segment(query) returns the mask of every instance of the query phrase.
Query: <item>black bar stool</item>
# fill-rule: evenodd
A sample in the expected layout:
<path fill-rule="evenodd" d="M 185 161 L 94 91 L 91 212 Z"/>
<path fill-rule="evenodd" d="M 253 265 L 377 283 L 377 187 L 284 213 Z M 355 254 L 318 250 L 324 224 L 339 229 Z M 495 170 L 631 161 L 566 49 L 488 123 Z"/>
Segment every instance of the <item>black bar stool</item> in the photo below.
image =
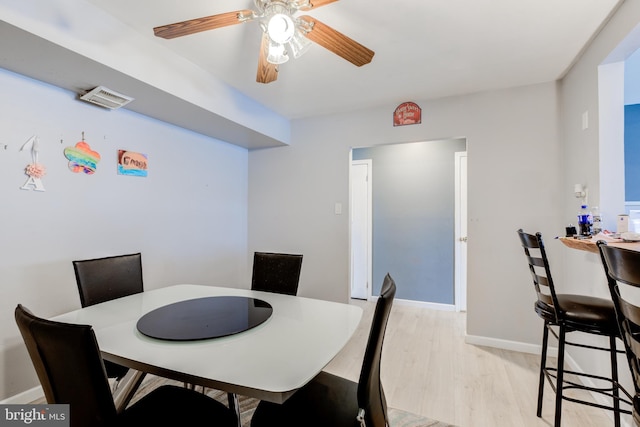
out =
<path fill-rule="evenodd" d="M 528 234 L 519 229 L 518 233 L 529 266 L 537 296 L 537 300 L 534 305 L 534 310 L 544 321 L 544 326 L 539 380 L 537 416 L 541 418 L 543 398 L 544 382 L 546 377 L 556 394 L 554 427 L 560 427 L 562 403 L 563 400 L 614 411 L 615 427 L 620 427 L 620 413 L 632 413 L 620 407 L 621 402 L 630 405 L 631 396 L 618 382 L 617 354 L 624 352 L 616 349 L 616 339 L 620 337 L 614 306 L 611 300 L 583 295 L 567 294 L 557 294 L 554 285 L 541 233 Z M 611 367 L 611 377 L 607 377 L 564 369 L 565 346 L 572 346 L 609 352 Z M 609 337 L 609 347 L 602 347 L 567 341 L 565 336 L 573 331 Z M 564 391 L 569 389 L 578 389 L 600 394 L 612 399 L 611 405 L 604 405 L 567 396 Z M 556 367 L 549 367 L 546 362 L 549 331 L 558 339 L 558 355 Z M 580 378 L 588 378 L 599 383 L 604 382 L 606 386 L 589 386 L 565 378 L 565 374 L 570 374 Z M 623 392 L 622 398 L 619 391 Z"/>
<path fill-rule="evenodd" d="M 629 249 L 609 246 L 603 241 L 598 241 L 598 245 L 607 277 L 609 286 L 617 316 L 618 324 L 622 335 L 628 362 L 632 376 L 635 392 L 633 399 L 633 419 L 636 426 L 640 426 L 640 307 L 638 307 L 638 294 L 637 290 L 640 286 L 640 252 Z M 635 304 L 633 300 L 633 295 L 634 287 L 636 291 Z"/>

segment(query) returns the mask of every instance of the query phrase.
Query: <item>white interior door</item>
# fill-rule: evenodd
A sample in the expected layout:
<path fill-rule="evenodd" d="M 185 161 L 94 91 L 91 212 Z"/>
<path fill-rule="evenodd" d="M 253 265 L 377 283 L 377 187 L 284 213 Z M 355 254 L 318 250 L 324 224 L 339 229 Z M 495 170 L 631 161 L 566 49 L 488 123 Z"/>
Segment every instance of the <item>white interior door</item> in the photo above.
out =
<path fill-rule="evenodd" d="M 455 155 L 455 206 L 455 263 L 455 306 L 457 311 L 466 311 L 467 305 L 467 152 L 457 152 Z"/>
<path fill-rule="evenodd" d="M 352 160 L 351 171 L 351 198 L 350 202 L 351 242 L 351 298 L 367 299 L 371 296 L 372 260 L 372 195 L 371 176 L 372 160 Z"/>

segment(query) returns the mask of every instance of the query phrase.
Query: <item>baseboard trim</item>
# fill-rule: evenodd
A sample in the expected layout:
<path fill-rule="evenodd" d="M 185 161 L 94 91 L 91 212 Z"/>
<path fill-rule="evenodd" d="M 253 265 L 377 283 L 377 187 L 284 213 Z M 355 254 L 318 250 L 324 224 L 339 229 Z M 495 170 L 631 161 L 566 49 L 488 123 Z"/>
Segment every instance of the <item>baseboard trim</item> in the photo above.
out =
<path fill-rule="evenodd" d="M 425 302 L 409 300 L 401 299 L 394 299 L 394 304 L 406 306 L 410 306 L 429 309 L 441 311 L 455 311 L 455 305 L 437 303 L 429 302 Z"/>
<path fill-rule="evenodd" d="M 434 310 L 443 311 L 455 311 L 455 305 L 447 304 L 419 301 L 402 299 L 394 298 L 394 305 L 399 305 L 415 307 Z M 378 296 L 371 296 L 368 300 L 374 302 L 378 300 Z"/>
<path fill-rule="evenodd" d="M 0 400 L 0 404 L 27 404 L 35 401 L 40 399 L 44 397 L 44 393 L 41 386 L 37 386 L 33 388 L 20 393 L 16 395 L 10 397 L 1 401 Z"/>
<path fill-rule="evenodd" d="M 465 343 L 470 344 L 519 352 L 540 355 L 541 353 L 541 345 L 533 344 L 487 337 L 470 335 L 465 335 Z M 548 346 L 548 357 L 557 357 L 557 347 Z M 570 356 L 565 358 L 570 359 Z"/>

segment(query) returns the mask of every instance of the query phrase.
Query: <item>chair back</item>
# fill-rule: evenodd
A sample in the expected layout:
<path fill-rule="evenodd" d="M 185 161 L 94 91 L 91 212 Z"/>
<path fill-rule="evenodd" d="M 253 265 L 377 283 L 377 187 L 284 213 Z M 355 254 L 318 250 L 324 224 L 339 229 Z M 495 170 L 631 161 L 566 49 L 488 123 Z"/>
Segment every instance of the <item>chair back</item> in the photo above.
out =
<path fill-rule="evenodd" d="M 376 304 L 369 336 L 364 355 L 363 363 L 358 384 L 357 397 L 359 409 L 364 410 L 364 419 L 367 427 L 385 427 L 389 425 L 386 400 L 380 377 L 382 346 L 389 316 L 396 291 L 396 284 L 388 273 L 384 279 L 380 295 Z"/>
<path fill-rule="evenodd" d="M 537 298 L 534 308 L 537 314 L 549 322 L 557 323 L 558 319 L 558 314 L 555 307 L 559 307 L 548 260 L 541 233 L 539 231 L 534 235 L 526 233 L 520 228 L 517 232 L 521 242 L 527 261 L 532 278 Z"/>
<path fill-rule="evenodd" d="M 136 253 L 102 258 L 73 261 L 74 269 L 82 307 L 88 306 L 137 293 L 141 293 L 143 289 L 143 281 L 141 259 L 141 253 Z"/>
<path fill-rule="evenodd" d="M 109 384 L 106 375 L 101 355 L 92 327 L 87 325 L 77 325 L 51 321 L 37 317 L 22 305 L 18 305 L 15 310 L 15 319 L 45 394 L 47 402 L 51 404 L 70 404 L 70 426 L 75 427 L 99 427 L 110 423 L 116 418 L 116 411 Z"/>
<path fill-rule="evenodd" d="M 625 347 L 625 351 L 633 380 L 636 394 L 640 393 L 640 271 L 640 252 L 618 247 L 609 246 L 601 240 L 598 244 L 608 282 L 609 288 L 614 305 L 619 328 Z"/>
<path fill-rule="evenodd" d="M 255 252 L 254 256 L 251 289 L 255 290 L 286 294 L 289 295 L 296 295 L 298 287 L 302 263 L 303 255 L 293 254 L 259 252 Z"/>

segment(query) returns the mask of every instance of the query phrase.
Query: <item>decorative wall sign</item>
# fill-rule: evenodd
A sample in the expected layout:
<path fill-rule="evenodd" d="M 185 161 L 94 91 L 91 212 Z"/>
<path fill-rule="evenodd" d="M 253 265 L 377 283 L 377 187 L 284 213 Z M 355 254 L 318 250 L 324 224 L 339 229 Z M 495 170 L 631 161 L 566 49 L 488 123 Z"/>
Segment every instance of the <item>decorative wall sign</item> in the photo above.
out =
<path fill-rule="evenodd" d="M 29 177 L 21 188 L 25 190 L 46 191 L 40 179 L 45 175 L 46 171 L 44 165 L 38 163 L 39 139 L 36 135 L 34 135 L 26 141 L 21 148 L 20 151 L 31 150 L 32 162 L 25 167 L 25 174 Z"/>
<path fill-rule="evenodd" d="M 148 162 L 146 154 L 123 150 L 118 150 L 118 167 L 117 165 L 118 174 L 122 175 L 146 177 L 147 175 Z"/>
<path fill-rule="evenodd" d="M 393 119 L 393 126 L 401 126 L 421 123 L 421 109 L 416 103 L 412 102 L 406 102 L 401 104 L 394 110 Z"/>
<path fill-rule="evenodd" d="M 77 173 L 94 174 L 96 170 L 98 162 L 100 161 L 101 157 L 99 153 L 92 150 L 90 146 L 84 140 L 84 135 L 83 140 L 79 142 L 73 147 L 68 147 L 64 149 L 64 155 L 69 161 L 69 167 L 72 172 Z"/>

